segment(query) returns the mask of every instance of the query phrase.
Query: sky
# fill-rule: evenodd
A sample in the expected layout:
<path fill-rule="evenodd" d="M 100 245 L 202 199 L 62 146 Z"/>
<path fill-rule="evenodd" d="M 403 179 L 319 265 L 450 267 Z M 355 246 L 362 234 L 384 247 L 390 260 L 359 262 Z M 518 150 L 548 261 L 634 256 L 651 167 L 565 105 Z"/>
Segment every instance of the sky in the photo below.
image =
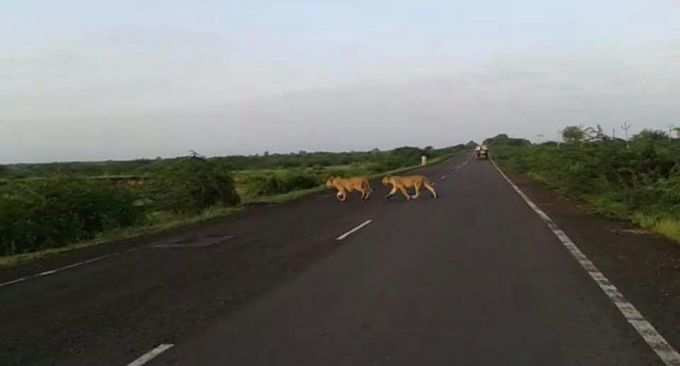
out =
<path fill-rule="evenodd" d="M 270 152 L 366 150 L 402 146 L 448 146 L 504 133 L 539 141 L 558 138 L 560 129 L 567 125 L 598 125 L 621 136 L 623 121 L 632 123 L 631 134 L 643 128 L 667 129 L 680 124 L 680 0 L 627 1 L 508 1 L 397 0 L 165 1 L 6 0 L 0 7 L 0 163 L 109 160 L 179 156 L 194 150 L 208 156 Z"/>

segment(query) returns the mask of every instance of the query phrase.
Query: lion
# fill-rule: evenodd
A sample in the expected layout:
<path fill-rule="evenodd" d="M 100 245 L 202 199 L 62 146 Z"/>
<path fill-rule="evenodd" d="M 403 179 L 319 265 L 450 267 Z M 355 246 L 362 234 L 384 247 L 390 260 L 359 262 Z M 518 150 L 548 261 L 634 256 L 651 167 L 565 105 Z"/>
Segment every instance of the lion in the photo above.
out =
<path fill-rule="evenodd" d="M 338 191 L 336 195 L 339 201 L 343 202 L 347 199 L 348 193 L 355 191 L 361 192 L 361 200 L 368 200 L 373 190 L 367 177 L 361 177 L 343 178 L 330 176 L 326 182 L 326 186 L 329 188 L 334 188 Z"/>
<path fill-rule="evenodd" d="M 420 196 L 420 190 L 424 187 L 431 192 L 434 198 L 438 197 L 437 191 L 433 188 L 433 184 L 427 177 L 420 175 L 414 176 L 386 176 L 382 179 L 382 183 L 386 186 L 392 185 L 392 189 L 386 196 L 386 198 L 390 198 L 399 190 L 407 200 L 416 199 Z M 410 196 L 408 192 L 409 188 L 414 188 L 415 192 L 415 196 Z"/>

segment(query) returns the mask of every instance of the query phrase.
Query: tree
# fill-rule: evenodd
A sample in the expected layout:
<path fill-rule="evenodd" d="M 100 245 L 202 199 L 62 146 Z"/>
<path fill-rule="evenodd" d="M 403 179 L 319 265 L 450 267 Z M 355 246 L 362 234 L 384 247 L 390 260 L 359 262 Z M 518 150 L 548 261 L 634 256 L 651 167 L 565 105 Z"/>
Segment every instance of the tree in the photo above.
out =
<path fill-rule="evenodd" d="M 581 127 L 577 126 L 566 126 L 562 131 L 562 137 L 565 142 L 569 143 L 573 143 L 582 142 L 586 136 L 585 132 Z"/>
<path fill-rule="evenodd" d="M 516 146 L 520 146 L 531 145 L 530 141 L 526 139 L 516 138 L 512 138 L 505 134 L 500 134 L 494 137 L 488 138 L 482 142 L 485 145 L 501 145 Z"/>
<path fill-rule="evenodd" d="M 159 208 L 171 210 L 177 212 L 198 212 L 213 205 L 232 206 L 239 204 L 241 199 L 235 189 L 235 185 L 232 177 L 228 171 L 228 167 L 221 161 L 210 160 L 192 157 L 177 160 L 163 169 L 155 180 L 152 189 L 158 203 Z"/>
<path fill-rule="evenodd" d="M 658 141 L 667 140 L 669 136 L 665 131 L 659 130 L 645 129 L 640 132 L 632 137 L 633 141 Z"/>
<path fill-rule="evenodd" d="M 197 152 L 193 150 L 190 150 L 190 158 L 200 160 L 206 160 L 206 158 L 205 157 L 201 155 Z"/>
<path fill-rule="evenodd" d="M 607 136 L 601 126 L 599 124 L 594 127 L 587 127 L 582 129 L 584 135 L 584 139 L 589 142 L 604 141 L 609 140 L 609 136 Z"/>

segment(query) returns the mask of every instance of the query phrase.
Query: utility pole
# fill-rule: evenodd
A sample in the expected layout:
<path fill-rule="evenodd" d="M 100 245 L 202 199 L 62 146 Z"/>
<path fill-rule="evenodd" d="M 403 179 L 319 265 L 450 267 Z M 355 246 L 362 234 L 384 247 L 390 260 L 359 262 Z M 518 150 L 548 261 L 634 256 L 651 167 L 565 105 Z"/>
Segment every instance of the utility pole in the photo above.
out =
<path fill-rule="evenodd" d="M 561 129 L 557 131 L 558 136 L 557 141 L 557 147 L 560 148 L 563 140 L 563 129 Z"/>
<path fill-rule="evenodd" d="M 629 137 L 628 131 L 632 126 L 632 124 L 628 122 L 624 122 L 622 126 L 620 127 L 624 130 L 625 134 L 625 138 L 627 142 Z"/>

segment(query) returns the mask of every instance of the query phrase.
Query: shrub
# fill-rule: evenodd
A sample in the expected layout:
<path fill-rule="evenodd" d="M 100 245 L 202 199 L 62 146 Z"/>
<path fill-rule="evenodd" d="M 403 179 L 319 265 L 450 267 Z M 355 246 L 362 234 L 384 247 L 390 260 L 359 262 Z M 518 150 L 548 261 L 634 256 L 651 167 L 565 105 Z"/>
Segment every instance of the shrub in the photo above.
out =
<path fill-rule="evenodd" d="M 94 238 L 98 233 L 115 228 L 131 226 L 140 223 L 144 220 L 144 209 L 133 204 L 138 197 L 127 189 L 83 180 L 55 178 L 22 184 L 10 184 L 3 186 L 0 192 L 0 255 L 8 255 L 33 251 L 50 247 L 57 247 L 72 242 Z"/>
<path fill-rule="evenodd" d="M 322 183 L 320 177 L 310 174 L 294 171 L 277 173 L 267 175 L 255 175 L 248 178 L 245 183 L 247 195 L 251 197 L 264 196 L 269 196 L 279 194 L 287 193 L 295 190 L 299 190 L 311 188 L 318 186 Z"/>
<path fill-rule="evenodd" d="M 498 144 L 492 147 L 496 159 L 510 170 L 536 178 L 565 194 L 591 203 L 599 212 L 629 219 L 642 226 L 678 238 L 677 224 L 680 220 L 680 141 L 670 141 L 662 132 L 646 131 L 627 143 L 623 141 L 608 139 L 592 143 L 586 142 L 579 144 L 513 146 Z"/>
<path fill-rule="evenodd" d="M 158 209 L 169 210 L 179 213 L 195 213 L 214 205 L 231 206 L 239 204 L 241 199 L 235 189 L 234 181 L 223 162 L 192 157 L 178 160 L 159 172 L 151 185 L 149 194 Z"/>

